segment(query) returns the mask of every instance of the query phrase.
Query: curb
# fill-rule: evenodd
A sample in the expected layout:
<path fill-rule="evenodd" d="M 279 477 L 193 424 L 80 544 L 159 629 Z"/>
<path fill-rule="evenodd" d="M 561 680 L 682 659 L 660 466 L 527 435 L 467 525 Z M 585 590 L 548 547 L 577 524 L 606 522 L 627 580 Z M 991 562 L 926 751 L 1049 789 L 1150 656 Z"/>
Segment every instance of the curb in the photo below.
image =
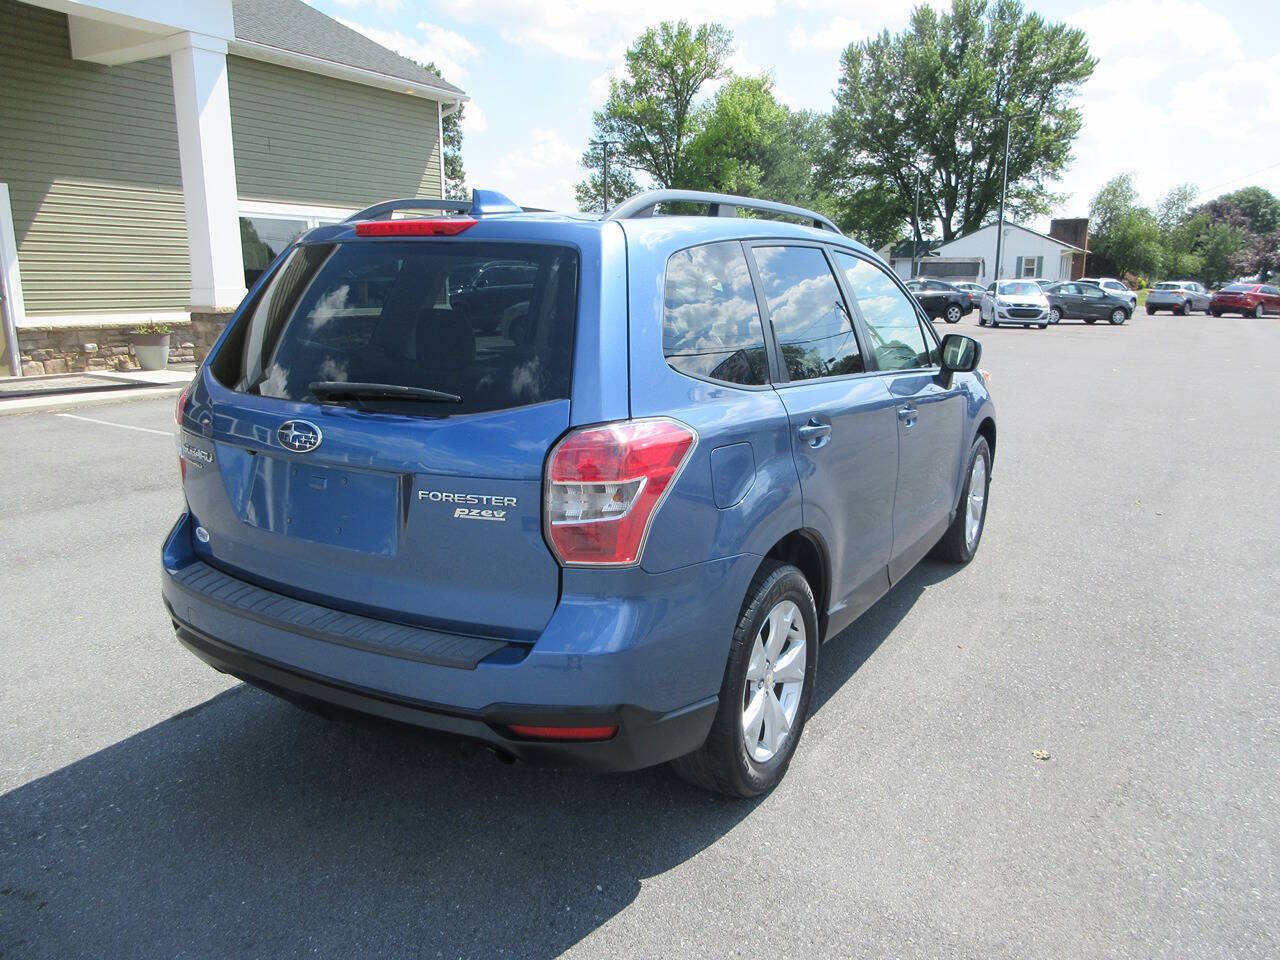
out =
<path fill-rule="evenodd" d="M 184 383 L 171 386 L 139 387 L 135 389 L 60 395 L 47 397 L 30 397 L 0 400 L 0 417 L 37 413 L 129 402 L 160 397 L 178 396 L 185 387 Z"/>

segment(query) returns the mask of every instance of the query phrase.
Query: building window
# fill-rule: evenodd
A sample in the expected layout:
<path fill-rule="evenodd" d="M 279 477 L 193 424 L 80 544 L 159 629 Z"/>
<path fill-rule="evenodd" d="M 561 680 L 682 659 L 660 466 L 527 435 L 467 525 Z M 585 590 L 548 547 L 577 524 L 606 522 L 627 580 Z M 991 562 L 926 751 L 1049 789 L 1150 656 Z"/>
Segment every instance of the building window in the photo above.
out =
<path fill-rule="evenodd" d="M 317 226 L 339 222 L 354 211 L 331 208 L 321 208 L 263 203 L 241 204 L 239 222 L 246 287 L 251 287 L 277 256 L 302 234 Z"/>
<path fill-rule="evenodd" d="M 1041 269 L 1042 271 L 1043 258 L 1037 257 L 1018 257 L 1016 275 L 1021 278 L 1036 278 L 1042 276 Z"/>

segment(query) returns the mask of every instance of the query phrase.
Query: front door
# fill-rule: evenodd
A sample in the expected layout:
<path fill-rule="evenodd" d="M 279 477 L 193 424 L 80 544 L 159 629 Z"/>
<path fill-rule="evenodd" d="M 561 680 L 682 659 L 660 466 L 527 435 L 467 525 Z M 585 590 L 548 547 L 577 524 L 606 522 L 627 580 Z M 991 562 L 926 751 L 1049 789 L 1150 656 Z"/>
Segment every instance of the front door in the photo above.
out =
<path fill-rule="evenodd" d="M 865 357 L 826 255 L 819 246 L 760 244 L 751 247 L 761 293 L 780 357 L 777 391 L 787 411 L 802 495 L 804 524 L 821 535 L 829 553 L 832 586 L 829 610 L 833 623 L 849 618 L 878 598 L 889 586 L 887 571 L 893 540 L 892 516 L 898 467 L 898 434 L 894 402 L 882 378 L 867 374 Z"/>
<path fill-rule="evenodd" d="M 838 251 L 834 256 L 868 333 L 870 352 L 893 401 L 899 436 L 898 479 L 893 514 L 893 542 L 890 577 L 893 582 L 910 570 L 944 533 L 956 503 L 963 454 L 964 395 L 951 379 L 945 383 L 941 377 L 939 347 L 930 327 L 898 285 L 882 268 L 860 257 Z"/>

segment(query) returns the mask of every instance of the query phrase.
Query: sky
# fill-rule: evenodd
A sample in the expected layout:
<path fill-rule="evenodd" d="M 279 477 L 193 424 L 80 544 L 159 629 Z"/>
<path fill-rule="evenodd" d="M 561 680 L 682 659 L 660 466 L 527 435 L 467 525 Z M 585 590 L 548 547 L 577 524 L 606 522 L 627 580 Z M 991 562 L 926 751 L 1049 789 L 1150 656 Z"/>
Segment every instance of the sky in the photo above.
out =
<path fill-rule="evenodd" d="M 665 19 L 722 22 L 734 32 L 736 51 L 730 64 L 737 74 L 771 73 L 779 99 L 791 107 L 827 111 L 832 106 L 842 48 L 883 30 L 900 31 L 907 22 L 910 6 L 877 0 L 656 0 L 635 4 L 590 0 L 310 0 L 315 7 L 408 57 L 434 61 L 445 78 L 466 91 L 463 157 L 470 185 L 499 190 L 523 205 L 574 210 L 573 184 L 586 176 L 578 162 L 592 131 L 592 112 L 604 102 L 611 73 L 620 69 L 624 49 L 642 30 Z M 1201 200 L 1253 183 L 1280 193 L 1280 4 L 1275 0 L 1102 0 L 1029 0 L 1027 9 L 1083 29 L 1099 65 L 1079 96 L 1084 122 L 1069 170 L 1051 189 L 1066 196 L 1055 216 L 1087 216 L 1090 199 L 1110 177 L 1130 171 L 1144 202 L 1153 203 L 1176 184 L 1191 183 L 1201 190 Z"/>

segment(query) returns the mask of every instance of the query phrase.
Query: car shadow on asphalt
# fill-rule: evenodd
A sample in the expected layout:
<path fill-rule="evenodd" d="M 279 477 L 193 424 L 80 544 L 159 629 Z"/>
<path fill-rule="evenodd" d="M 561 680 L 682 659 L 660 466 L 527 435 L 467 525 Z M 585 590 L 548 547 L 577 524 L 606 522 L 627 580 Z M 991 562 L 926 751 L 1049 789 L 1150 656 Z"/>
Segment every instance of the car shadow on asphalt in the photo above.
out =
<path fill-rule="evenodd" d="M 642 886 L 720 840 L 765 801 L 728 801 L 686 785 L 663 768 L 616 776 L 497 763 L 483 747 L 389 724 L 330 722 L 308 714 L 243 684 L 0 798 L 0 957 L 132 956 L 217 957 L 247 956 L 554 957 L 630 906 Z M 890 634 L 924 589 L 956 568 L 925 563 L 822 651 L 814 709 L 820 709 Z"/>

